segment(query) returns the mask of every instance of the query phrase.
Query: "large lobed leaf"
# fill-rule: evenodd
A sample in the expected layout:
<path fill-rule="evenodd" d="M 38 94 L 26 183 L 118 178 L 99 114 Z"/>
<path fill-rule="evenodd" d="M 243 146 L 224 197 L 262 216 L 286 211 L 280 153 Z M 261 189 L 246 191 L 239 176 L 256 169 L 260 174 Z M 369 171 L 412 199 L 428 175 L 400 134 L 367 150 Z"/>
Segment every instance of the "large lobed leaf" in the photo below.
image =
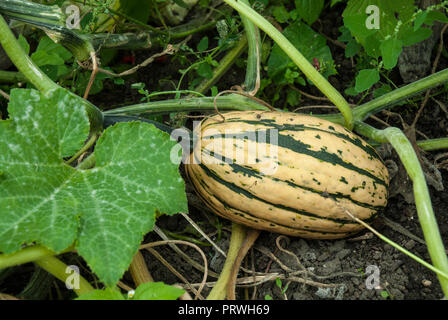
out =
<path fill-rule="evenodd" d="M 0 225 L 0 251 L 10 253 L 20 249 L 21 245 L 37 242 L 57 252 L 64 250 L 75 242 L 78 252 L 106 285 L 111 286 L 115 285 L 129 265 L 145 233 L 153 228 L 156 210 L 170 215 L 187 209 L 187 205 L 183 181 L 179 174 L 177 165 L 170 162 L 170 152 L 175 142 L 170 141 L 169 135 L 146 123 L 135 122 L 117 124 L 107 129 L 97 143 L 95 150 L 96 166 L 88 170 L 80 170 L 66 165 L 62 158 L 70 156 L 80 149 L 89 132 L 89 121 L 81 99 L 60 88 L 46 95 L 33 90 L 17 89 L 12 91 L 9 106 L 10 119 L 0 122 Z"/>

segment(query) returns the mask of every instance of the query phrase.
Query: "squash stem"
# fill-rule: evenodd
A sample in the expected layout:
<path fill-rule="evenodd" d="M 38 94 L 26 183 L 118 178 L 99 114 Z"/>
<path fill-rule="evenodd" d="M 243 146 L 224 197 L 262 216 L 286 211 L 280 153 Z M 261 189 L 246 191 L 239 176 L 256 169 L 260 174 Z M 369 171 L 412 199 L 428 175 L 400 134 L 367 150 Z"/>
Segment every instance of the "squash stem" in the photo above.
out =
<path fill-rule="evenodd" d="M 358 133 L 380 142 L 389 142 L 397 152 L 408 174 L 413 182 L 414 195 L 419 219 L 431 259 L 435 267 L 445 273 L 448 273 L 448 260 L 436 220 L 434 215 L 429 192 L 421 166 L 416 154 L 410 142 L 402 131 L 398 128 L 390 127 L 383 130 L 376 129 L 360 121 L 356 121 L 355 125 L 355 129 Z M 448 297 L 448 279 L 438 274 L 439 281 L 445 296 Z"/>
<path fill-rule="evenodd" d="M 149 271 L 146 265 L 146 263 L 142 254 L 140 251 L 137 251 L 130 265 L 129 270 L 130 273 L 135 285 L 135 287 L 137 287 L 141 284 L 149 282 L 153 282 L 154 280 Z"/>
<path fill-rule="evenodd" d="M 53 256 L 47 256 L 33 262 L 37 263 L 36 264 L 60 280 L 65 282 L 72 276 L 72 272 L 67 272 L 70 271 L 70 267 L 68 266 L 60 260 Z M 73 284 L 73 291 L 79 296 L 90 292 L 94 290 L 94 289 L 85 278 L 78 274 L 79 281 Z"/>
<path fill-rule="evenodd" d="M 39 245 L 35 245 L 27 247 L 15 252 L 10 254 L 0 254 L 0 269 L 2 269 L 31 262 L 36 260 L 55 255 L 56 253 L 50 250 L 43 246 Z M 61 252 L 68 252 L 73 250 L 73 246 Z"/>
<path fill-rule="evenodd" d="M 237 258 L 240 249 L 243 244 L 246 237 L 246 228 L 243 226 L 236 223 L 232 223 L 232 230 L 229 248 L 228 250 L 226 259 L 223 268 L 219 277 L 215 285 L 208 296 L 206 300 L 223 300 L 226 298 L 227 290 L 227 286 L 231 277 L 231 273 L 234 263 Z"/>
<path fill-rule="evenodd" d="M 227 300 L 236 300 L 235 291 L 236 286 L 236 282 L 241 264 L 244 258 L 249 250 L 253 245 L 258 237 L 261 231 L 254 229 L 247 229 L 246 236 L 244 241 L 239 250 L 238 255 L 235 260 L 233 264 L 229 280 L 227 286 Z"/>

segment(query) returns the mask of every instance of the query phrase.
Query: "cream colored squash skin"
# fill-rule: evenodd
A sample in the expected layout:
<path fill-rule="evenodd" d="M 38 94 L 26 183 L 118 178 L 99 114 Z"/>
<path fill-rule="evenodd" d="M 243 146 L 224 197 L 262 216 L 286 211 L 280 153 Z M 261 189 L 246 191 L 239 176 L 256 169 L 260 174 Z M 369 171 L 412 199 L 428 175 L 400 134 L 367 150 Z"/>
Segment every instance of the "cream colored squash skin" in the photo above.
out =
<path fill-rule="evenodd" d="M 387 203 L 389 178 L 387 169 L 375 150 L 358 136 L 341 126 L 315 117 L 283 112 L 241 111 L 225 113 L 225 122 L 219 115 L 206 119 L 196 128 L 195 133 L 200 138 L 189 158 L 190 163 L 185 165 L 187 174 L 200 197 L 217 214 L 238 223 L 257 229 L 306 238 L 334 239 L 348 236 L 360 231 L 364 227 L 352 220 L 346 211 L 367 222 L 372 221 Z"/>

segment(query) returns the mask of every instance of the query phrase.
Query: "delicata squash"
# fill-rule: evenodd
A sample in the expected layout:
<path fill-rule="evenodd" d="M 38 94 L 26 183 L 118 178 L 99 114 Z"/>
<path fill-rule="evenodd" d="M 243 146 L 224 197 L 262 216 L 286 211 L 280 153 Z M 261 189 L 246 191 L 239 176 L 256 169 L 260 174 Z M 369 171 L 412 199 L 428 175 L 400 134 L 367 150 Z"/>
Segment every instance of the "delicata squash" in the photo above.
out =
<path fill-rule="evenodd" d="M 366 222 L 372 221 L 387 204 L 389 178 L 387 169 L 375 149 L 355 134 L 337 124 L 311 116 L 284 112 L 238 111 L 224 114 L 225 121 L 218 115 L 205 119 L 194 131 L 197 141 L 185 167 L 188 176 L 198 194 L 209 208 L 222 217 L 249 227 L 298 237 L 328 239 L 344 238 L 359 231 L 364 227 L 351 218 L 347 212 Z"/>

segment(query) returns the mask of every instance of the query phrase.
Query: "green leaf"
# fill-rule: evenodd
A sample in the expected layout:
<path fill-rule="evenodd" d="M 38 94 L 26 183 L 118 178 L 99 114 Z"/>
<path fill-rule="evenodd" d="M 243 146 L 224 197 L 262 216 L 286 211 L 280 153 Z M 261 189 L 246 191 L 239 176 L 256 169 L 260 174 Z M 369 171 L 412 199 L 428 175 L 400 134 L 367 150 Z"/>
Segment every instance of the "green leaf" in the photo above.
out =
<path fill-rule="evenodd" d="M 61 76 L 69 73 L 72 69 L 69 68 L 64 64 L 60 65 L 47 65 L 41 66 L 42 71 L 47 75 L 53 80 L 55 81 Z"/>
<path fill-rule="evenodd" d="M 45 51 L 36 51 L 30 56 L 33 61 L 37 66 L 54 65 L 63 65 L 65 62 L 61 57 L 56 54 L 52 53 L 49 53 Z"/>
<path fill-rule="evenodd" d="M 93 22 L 94 16 L 93 12 L 89 11 L 91 12 L 87 12 L 81 17 L 80 26 L 82 30 L 86 30 L 86 29 L 89 25 L 89 24 Z"/>
<path fill-rule="evenodd" d="M 129 300 L 175 300 L 185 293 L 185 291 L 181 289 L 171 286 L 165 284 L 161 282 L 147 282 L 149 283 L 144 283 L 138 286 L 133 295 Z M 124 296 L 119 292 L 111 288 L 107 288 L 103 290 L 94 290 L 91 292 L 82 295 L 74 300 L 126 300 Z"/>
<path fill-rule="evenodd" d="M 355 90 L 359 93 L 360 93 L 368 89 L 380 80 L 379 73 L 377 69 L 365 69 L 360 71 L 355 80 Z"/>
<path fill-rule="evenodd" d="M 25 37 L 21 34 L 19 34 L 18 41 L 22 48 L 23 48 L 27 55 L 29 55 L 30 50 L 30 46 L 27 41 Z"/>
<path fill-rule="evenodd" d="M 197 46 L 197 51 L 202 52 L 208 50 L 209 40 L 207 36 L 204 36 L 200 41 Z"/>
<path fill-rule="evenodd" d="M 275 282 L 277 287 L 281 289 L 282 289 L 282 282 L 280 278 L 276 278 Z"/>
<path fill-rule="evenodd" d="M 317 58 L 325 68 L 322 68 L 322 72 L 323 76 L 327 77 L 336 73 L 334 69 L 334 62 L 329 48 L 326 44 L 326 39 L 317 33 L 303 22 L 296 21 L 283 30 L 283 34 L 305 57 L 308 61 L 312 62 L 313 58 Z M 268 76 L 272 78 L 276 83 L 280 83 L 284 82 L 284 74 L 290 66 L 295 66 L 291 60 L 276 43 L 272 49 L 268 62 Z"/>
<path fill-rule="evenodd" d="M 139 285 L 134 294 L 133 300 L 175 300 L 185 293 L 185 291 L 181 289 L 171 286 L 165 284 L 161 282 L 150 282 Z"/>
<path fill-rule="evenodd" d="M 135 83 L 131 84 L 131 88 L 134 89 L 144 89 L 145 87 L 145 83 L 141 82 L 137 82 L 139 83 Z"/>
<path fill-rule="evenodd" d="M 381 42 L 380 48 L 383 59 L 384 64 L 384 68 L 389 70 L 395 67 L 397 63 L 399 55 L 400 55 L 402 51 L 403 45 L 402 41 L 394 38 L 390 38 Z"/>
<path fill-rule="evenodd" d="M 260 82 L 260 86 L 259 93 L 263 92 L 263 90 L 267 87 L 272 84 L 272 80 L 269 78 L 262 78 Z"/>
<path fill-rule="evenodd" d="M 210 65 L 214 67 L 218 67 L 219 66 L 219 62 L 215 60 L 210 60 L 212 61 L 208 61 Z"/>
<path fill-rule="evenodd" d="M 383 298 L 386 299 L 390 297 L 389 293 L 387 291 L 383 290 L 384 291 L 380 291 L 382 292 L 380 293 Z"/>
<path fill-rule="evenodd" d="M 219 91 L 218 92 L 218 88 L 216 86 L 212 86 L 210 90 L 211 90 L 211 96 L 213 96 L 213 97 L 217 95 Z"/>
<path fill-rule="evenodd" d="M 424 23 L 429 26 L 432 26 L 435 20 L 443 23 L 447 23 L 448 22 L 448 18 L 447 15 L 439 11 L 429 11 L 427 15 Z"/>
<path fill-rule="evenodd" d="M 113 80 L 114 84 L 119 85 L 124 85 L 125 83 L 124 79 L 122 78 L 114 78 Z"/>
<path fill-rule="evenodd" d="M 303 86 L 306 86 L 306 82 L 304 78 L 302 77 L 297 77 L 295 80 L 295 82 Z"/>
<path fill-rule="evenodd" d="M 354 57 L 360 50 L 361 49 L 361 45 L 354 39 L 352 39 L 347 43 L 345 51 L 345 57 L 350 58 L 350 57 Z"/>
<path fill-rule="evenodd" d="M 182 0 L 173 0 L 173 2 L 181 7 L 189 10 L 190 8 L 187 3 L 186 3 Z"/>
<path fill-rule="evenodd" d="M 117 291 L 110 288 L 107 288 L 103 290 L 94 290 L 90 292 L 84 294 L 76 298 L 75 300 L 125 300 L 125 299 L 121 293 Z"/>
<path fill-rule="evenodd" d="M 294 107 L 299 105 L 300 103 L 301 94 L 297 91 L 292 89 L 288 89 L 287 93 L 287 97 L 286 99 L 288 106 Z"/>
<path fill-rule="evenodd" d="M 150 15 L 152 5 L 152 1 L 131 0 L 128 0 L 124 1 L 120 1 L 120 6 L 119 11 L 131 17 L 144 23 L 146 23 L 147 22 Z"/>
<path fill-rule="evenodd" d="M 393 90 L 392 89 L 390 86 L 391 85 L 383 84 L 382 86 L 377 89 L 373 91 L 373 97 L 376 98 L 377 98 Z"/>
<path fill-rule="evenodd" d="M 429 11 L 424 10 L 426 11 L 422 11 L 417 14 L 415 19 L 414 22 L 414 31 L 415 31 L 421 27 L 425 21 L 429 12 Z"/>
<path fill-rule="evenodd" d="M 341 2 L 343 2 L 346 0 L 331 0 L 331 4 L 330 7 L 332 7 Z"/>
<path fill-rule="evenodd" d="M 61 45 L 57 43 L 52 40 L 47 36 L 46 36 L 40 39 L 37 49 L 36 47 L 36 52 L 41 51 L 47 52 L 49 54 L 53 54 L 58 56 L 65 61 L 66 61 L 72 57 L 72 54 L 66 49 Z"/>
<path fill-rule="evenodd" d="M 295 9 L 288 12 L 288 14 L 290 19 L 294 21 L 296 21 L 298 18 L 299 17 L 297 9 Z"/>
<path fill-rule="evenodd" d="M 283 23 L 287 22 L 289 18 L 289 14 L 284 5 L 280 5 L 274 7 L 272 12 L 274 17 L 279 23 Z"/>
<path fill-rule="evenodd" d="M 345 88 L 344 92 L 346 95 L 353 96 L 357 96 L 359 93 L 356 91 L 355 87 L 350 87 L 346 89 Z"/>
<path fill-rule="evenodd" d="M 290 84 L 294 83 L 295 79 L 299 77 L 300 75 L 300 73 L 296 71 L 294 71 L 289 68 L 287 68 L 285 73 L 284 76 L 285 79 L 288 84 Z"/>
<path fill-rule="evenodd" d="M 415 31 L 414 30 L 409 28 L 405 32 L 401 34 L 400 39 L 403 43 L 403 46 L 410 46 L 417 43 L 422 41 L 430 37 L 432 33 L 432 30 L 428 28 L 420 28 Z"/>
<path fill-rule="evenodd" d="M 411 21 L 416 8 L 413 0 L 349 0 L 346 8 L 343 13 L 344 25 L 350 29 L 351 33 L 362 46 L 366 48 L 366 52 L 371 56 L 377 58 L 372 54 L 377 54 L 379 51 L 380 42 L 391 37 L 396 37 L 401 40 L 402 38 L 401 34 L 413 28 L 411 24 L 406 22 Z M 374 5 L 379 11 L 366 13 L 367 7 Z M 395 35 L 395 30 L 400 20 L 401 26 L 397 35 Z M 378 27 L 376 30 L 375 25 L 368 24 L 371 20 L 378 23 Z M 368 51 L 366 46 L 371 46 Z"/>
<path fill-rule="evenodd" d="M 75 91 L 78 95 L 82 95 L 85 91 L 90 79 L 91 73 L 92 72 L 81 72 L 78 77 L 75 86 Z M 90 89 L 90 95 L 92 95 L 100 93 L 103 89 L 103 81 L 106 79 L 110 78 L 110 76 L 104 73 L 98 73 L 94 80 Z M 109 67 L 104 69 L 111 71 Z"/>
<path fill-rule="evenodd" d="M 0 178 L 0 251 L 10 253 L 20 249 L 23 244 L 37 242 L 56 252 L 60 252 L 75 243 L 78 252 L 106 286 L 114 286 L 128 267 L 145 233 L 153 228 L 156 210 L 168 214 L 188 211 L 183 181 L 179 174 L 178 165 L 171 162 L 170 153 L 175 144 L 166 133 L 160 131 L 150 124 L 138 122 L 120 123 L 106 129 L 96 145 L 94 152 L 96 163 L 94 169 L 82 170 L 67 165 L 63 160 L 79 150 L 88 136 L 90 126 L 84 105 L 84 100 L 63 89 L 55 90 L 45 94 L 29 89 L 13 89 L 11 94 L 8 110 L 11 119 L 0 121 L 0 171 L 5 172 Z"/>
<path fill-rule="evenodd" d="M 66 61 L 72 57 L 72 54 L 61 45 L 54 42 L 48 37 L 46 36 L 40 39 L 37 49 L 31 56 L 31 59 L 35 62 L 37 66 L 60 66 L 64 65 Z M 56 75 L 60 75 L 60 71 L 55 68 L 50 69 L 52 70 L 46 70 L 51 72 L 54 80 Z"/>
<path fill-rule="evenodd" d="M 348 42 L 352 40 L 353 38 L 349 29 L 344 25 L 340 27 L 339 30 L 341 33 L 337 40 L 341 41 L 342 42 Z"/>
<path fill-rule="evenodd" d="M 366 52 L 369 56 L 375 58 L 375 59 L 379 58 L 381 54 L 380 47 L 381 43 L 377 36 L 375 35 L 377 34 L 372 34 L 372 35 L 366 38 L 366 42 L 364 45 Z"/>
<path fill-rule="evenodd" d="M 213 74 L 213 71 L 211 67 L 208 63 L 202 63 L 198 66 L 197 71 L 198 75 L 200 76 L 208 79 L 212 78 Z"/>
<path fill-rule="evenodd" d="M 261 49 L 261 63 L 262 65 L 266 64 L 266 63 L 271 52 L 272 46 L 272 42 L 267 39 L 264 41 L 263 41 Z"/>
<path fill-rule="evenodd" d="M 364 14 L 352 14 L 350 15 L 344 16 L 343 20 L 345 25 L 348 29 L 353 37 L 360 43 L 364 45 L 367 43 L 366 38 L 378 32 L 378 30 L 374 29 L 368 29 L 365 27 L 366 15 Z"/>
<path fill-rule="evenodd" d="M 324 0 L 295 0 L 295 4 L 298 12 L 302 19 L 310 25 L 317 20 L 323 8 L 324 2 Z"/>

